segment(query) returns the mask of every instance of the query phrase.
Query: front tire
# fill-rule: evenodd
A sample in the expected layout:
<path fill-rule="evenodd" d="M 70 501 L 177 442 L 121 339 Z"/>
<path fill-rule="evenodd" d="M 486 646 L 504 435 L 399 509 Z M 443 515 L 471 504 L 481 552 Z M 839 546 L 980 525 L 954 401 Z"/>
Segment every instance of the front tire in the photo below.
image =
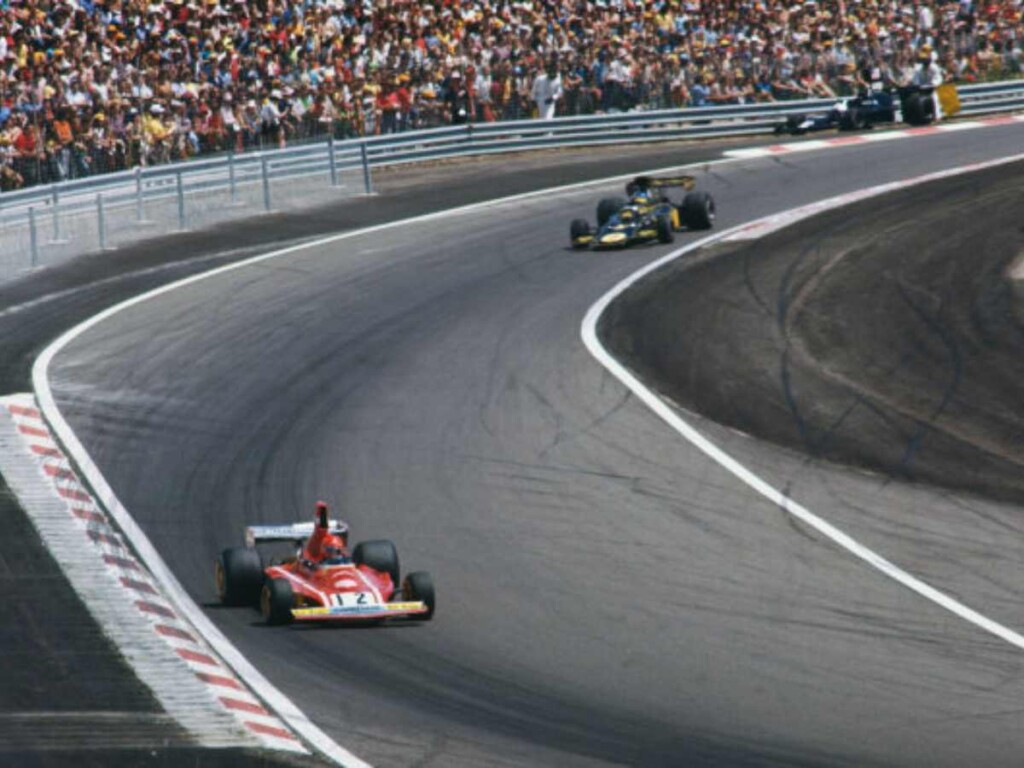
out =
<path fill-rule="evenodd" d="M 659 216 L 656 221 L 657 238 L 660 244 L 669 244 L 674 242 L 674 234 L 670 217 L 666 216 Z"/>
<path fill-rule="evenodd" d="M 784 133 L 796 136 L 803 135 L 806 131 L 801 127 L 806 118 L 804 114 L 789 116 L 784 124 L 776 127 L 776 133 Z"/>
<path fill-rule="evenodd" d="M 260 597 L 260 609 L 266 623 L 271 626 L 284 625 L 292 622 L 294 618 L 292 612 L 295 603 L 293 590 L 290 583 L 283 579 L 269 579 L 264 585 Z"/>
<path fill-rule="evenodd" d="M 600 228 L 626 205 L 626 201 L 621 198 L 606 198 L 599 201 L 597 208 L 597 225 Z"/>
<path fill-rule="evenodd" d="M 424 571 L 408 573 L 402 589 L 404 599 L 410 601 L 423 601 L 428 609 L 427 613 L 419 615 L 424 620 L 430 620 L 433 616 L 436 604 L 436 597 L 432 579 L 429 573 Z"/>
<path fill-rule="evenodd" d="M 243 547 L 225 549 L 215 563 L 215 579 L 219 598 L 223 604 L 231 606 L 251 605 L 256 606 L 264 579 L 263 565 L 260 553 L 255 549 Z"/>
<path fill-rule="evenodd" d="M 391 577 L 393 586 L 396 590 L 400 583 L 400 566 L 396 546 L 389 540 L 372 540 L 358 543 L 353 553 L 353 560 L 358 565 L 364 565 L 377 571 L 388 573 Z"/>
<path fill-rule="evenodd" d="M 852 131 L 864 130 L 868 127 L 866 114 L 859 107 L 851 107 L 840 117 L 839 126 L 841 130 Z"/>
<path fill-rule="evenodd" d="M 582 219 L 576 219 L 571 222 L 570 229 L 571 241 L 574 248 L 579 249 L 585 248 L 587 244 L 577 244 L 577 238 L 589 236 L 591 233 L 589 222 Z"/>
<path fill-rule="evenodd" d="M 680 207 L 680 217 L 684 225 L 690 230 L 705 230 L 713 227 L 715 216 L 715 204 L 711 195 L 706 192 L 689 192 Z"/>

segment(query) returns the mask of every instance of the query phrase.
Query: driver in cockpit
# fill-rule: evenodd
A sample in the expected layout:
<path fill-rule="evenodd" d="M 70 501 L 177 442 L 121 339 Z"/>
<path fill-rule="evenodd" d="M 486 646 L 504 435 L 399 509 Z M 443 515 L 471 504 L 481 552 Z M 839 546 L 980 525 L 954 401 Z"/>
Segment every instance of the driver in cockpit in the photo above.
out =
<path fill-rule="evenodd" d="M 307 566 L 313 568 L 324 565 L 337 565 L 351 563 L 351 558 L 347 548 L 347 536 L 332 534 L 330 530 L 328 508 L 326 502 L 320 501 L 316 503 L 316 512 L 313 532 L 305 544 L 300 554 L 300 561 Z"/>

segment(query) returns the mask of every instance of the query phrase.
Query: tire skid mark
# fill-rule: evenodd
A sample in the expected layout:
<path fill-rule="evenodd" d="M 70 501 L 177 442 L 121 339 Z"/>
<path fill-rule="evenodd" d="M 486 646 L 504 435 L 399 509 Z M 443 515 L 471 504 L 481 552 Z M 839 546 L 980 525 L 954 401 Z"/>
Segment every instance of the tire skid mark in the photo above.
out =
<path fill-rule="evenodd" d="M 955 339 L 938 319 L 946 304 L 946 297 L 940 297 L 938 305 L 934 311 L 930 313 L 912 295 L 905 282 L 901 278 L 896 284 L 899 295 L 918 318 L 940 341 L 949 354 L 951 376 L 944 388 L 940 401 L 926 418 L 918 421 L 918 428 L 908 441 L 901 464 L 908 471 L 914 455 L 927 436 L 935 430 L 935 423 L 946 410 L 951 402 L 962 380 L 964 367 L 963 358 Z"/>
<path fill-rule="evenodd" d="M 750 239 L 754 233 L 765 234 L 823 211 L 840 207 L 856 200 L 876 197 L 894 189 L 903 189 L 935 179 L 945 178 L 1020 161 L 1024 156 L 1016 155 L 982 163 L 976 163 L 891 184 L 882 185 L 788 211 L 706 237 L 669 253 L 631 274 L 610 289 L 589 308 L 581 324 L 580 333 L 583 343 L 600 365 L 630 391 L 679 436 L 736 479 L 796 520 L 814 529 L 851 556 L 858 559 L 888 578 L 979 629 L 996 637 L 1020 651 L 1024 651 L 1024 635 L 984 615 L 898 566 L 833 525 L 742 464 L 712 441 L 683 417 L 683 413 L 646 386 L 636 375 L 610 353 L 601 340 L 598 331 L 602 315 L 615 300 L 648 275 L 689 253 L 731 239 Z"/>

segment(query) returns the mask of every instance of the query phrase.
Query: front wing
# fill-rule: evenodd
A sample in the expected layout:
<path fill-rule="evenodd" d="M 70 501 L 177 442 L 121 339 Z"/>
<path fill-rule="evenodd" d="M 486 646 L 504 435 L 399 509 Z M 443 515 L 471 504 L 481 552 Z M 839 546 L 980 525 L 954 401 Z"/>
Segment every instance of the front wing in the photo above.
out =
<path fill-rule="evenodd" d="M 646 222 L 630 233 L 614 232 L 603 235 L 599 234 L 591 244 L 596 250 L 626 248 L 634 245 L 651 242 L 657 239 L 657 231 L 654 225 Z"/>
<path fill-rule="evenodd" d="M 404 602 L 382 603 L 366 605 L 296 608 L 291 611 L 295 621 L 345 621 L 358 620 L 413 617 L 428 613 L 428 606 L 422 601 L 406 601 Z"/>

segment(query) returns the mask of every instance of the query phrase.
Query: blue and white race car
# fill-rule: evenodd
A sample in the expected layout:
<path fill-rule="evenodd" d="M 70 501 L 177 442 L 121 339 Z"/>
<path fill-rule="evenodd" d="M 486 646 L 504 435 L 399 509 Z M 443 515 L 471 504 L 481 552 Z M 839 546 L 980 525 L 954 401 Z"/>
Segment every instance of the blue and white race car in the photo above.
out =
<path fill-rule="evenodd" d="M 840 99 L 825 112 L 792 115 L 774 128 L 775 134 L 802 135 L 808 133 L 832 129 L 845 131 L 864 130 L 880 124 L 904 123 L 914 126 L 928 125 L 937 118 L 932 96 L 933 88 L 921 86 L 908 86 L 897 89 L 870 89 L 855 97 Z"/>

